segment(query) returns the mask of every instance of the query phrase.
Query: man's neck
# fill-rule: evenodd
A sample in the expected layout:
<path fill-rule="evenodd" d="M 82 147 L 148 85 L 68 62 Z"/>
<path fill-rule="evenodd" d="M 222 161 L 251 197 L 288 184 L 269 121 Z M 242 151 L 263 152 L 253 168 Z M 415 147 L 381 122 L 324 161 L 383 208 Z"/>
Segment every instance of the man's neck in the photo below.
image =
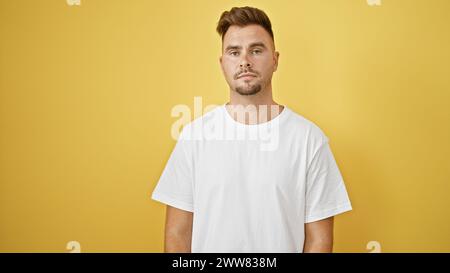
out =
<path fill-rule="evenodd" d="M 242 95 L 230 89 L 230 102 L 226 103 L 226 107 L 230 115 L 238 122 L 246 124 L 256 124 L 265 122 L 269 121 L 279 115 L 283 110 L 284 106 L 280 105 L 273 100 L 272 96 L 272 92 L 271 88 L 261 91 L 256 94 L 247 96 Z"/>

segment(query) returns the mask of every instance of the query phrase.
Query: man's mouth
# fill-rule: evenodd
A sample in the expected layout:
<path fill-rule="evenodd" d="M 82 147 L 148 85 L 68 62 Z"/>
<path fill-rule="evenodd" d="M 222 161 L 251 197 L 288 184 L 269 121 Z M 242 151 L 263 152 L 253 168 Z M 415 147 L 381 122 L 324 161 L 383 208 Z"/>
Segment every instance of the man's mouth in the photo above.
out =
<path fill-rule="evenodd" d="M 242 74 L 237 77 L 238 79 L 242 78 L 244 79 L 248 79 L 256 77 L 256 75 L 251 73 L 244 73 Z"/>

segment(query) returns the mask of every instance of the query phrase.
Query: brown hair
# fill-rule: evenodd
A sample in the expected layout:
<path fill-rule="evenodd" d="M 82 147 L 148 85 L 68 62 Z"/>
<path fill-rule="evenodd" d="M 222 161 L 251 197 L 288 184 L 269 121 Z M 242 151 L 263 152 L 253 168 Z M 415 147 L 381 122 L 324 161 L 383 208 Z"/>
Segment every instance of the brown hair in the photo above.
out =
<path fill-rule="evenodd" d="M 222 42 L 228 28 L 232 25 L 242 26 L 241 27 L 253 24 L 259 25 L 264 28 L 274 40 L 274 37 L 270 20 L 264 11 L 256 8 L 246 6 L 244 7 L 234 7 L 229 11 L 224 11 L 221 16 L 216 29 L 219 34 L 222 38 Z"/>

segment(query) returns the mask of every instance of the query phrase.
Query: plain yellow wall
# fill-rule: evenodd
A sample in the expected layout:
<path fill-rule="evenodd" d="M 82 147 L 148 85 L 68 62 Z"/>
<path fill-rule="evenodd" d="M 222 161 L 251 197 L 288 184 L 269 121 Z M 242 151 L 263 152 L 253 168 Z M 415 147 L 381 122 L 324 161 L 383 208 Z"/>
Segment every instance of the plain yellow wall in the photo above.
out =
<path fill-rule="evenodd" d="M 450 168 L 447 157 L 450 153 L 450 0 L 381 0 L 381 6 L 369 6 L 365 0 L 245 1 L 157 1 L 81 0 L 81 6 L 69 6 L 65 0 L 0 0 L 0 252 L 67 252 L 67 241 L 79 241 L 82 252 L 159 252 L 163 250 L 164 206 L 149 198 L 176 141 L 171 136 L 171 126 L 177 119 L 170 114 L 174 105 L 183 104 L 193 107 L 194 96 L 202 96 L 203 105 L 228 102 L 229 91 L 219 66 L 221 43 L 215 27 L 221 12 L 235 6 L 251 5 L 262 9 L 271 17 L 277 49 L 281 52 L 278 70 L 273 79 L 274 99 L 318 124 L 329 137 L 331 146 L 347 186 L 354 210 L 336 218 L 335 252 L 369 252 L 366 246 L 369 241 L 378 241 L 382 252 L 450 252 Z"/>

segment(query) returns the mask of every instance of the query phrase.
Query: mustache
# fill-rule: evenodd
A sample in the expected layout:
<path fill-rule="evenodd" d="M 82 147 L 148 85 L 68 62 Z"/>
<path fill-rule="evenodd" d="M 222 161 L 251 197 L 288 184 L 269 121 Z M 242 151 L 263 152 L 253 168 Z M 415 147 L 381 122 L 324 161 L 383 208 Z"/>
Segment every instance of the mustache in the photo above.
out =
<path fill-rule="evenodd" d="M 254 70 L 250 68 L 248 68 L 248 69 L 240 71 L 234 75 L 234 79 L 237 79 L 241 74 L 248 73 L 252 73 L 256 75 L 259 75 L 259 73 Z"/>

